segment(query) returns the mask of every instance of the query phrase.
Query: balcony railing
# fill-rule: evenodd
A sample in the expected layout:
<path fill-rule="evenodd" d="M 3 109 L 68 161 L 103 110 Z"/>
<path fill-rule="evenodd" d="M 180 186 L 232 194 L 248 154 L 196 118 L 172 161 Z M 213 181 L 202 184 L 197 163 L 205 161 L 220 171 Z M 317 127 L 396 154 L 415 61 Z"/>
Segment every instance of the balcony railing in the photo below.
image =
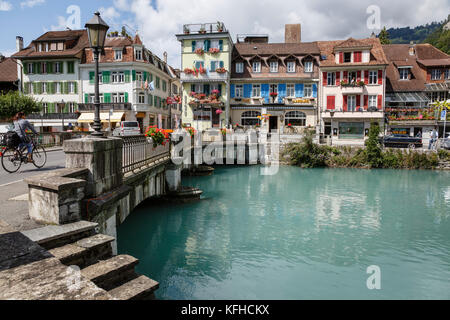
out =
<path fill-rule="evenodd" d="M 222 81 L 226 81 L 228 77 L 228 71 L 224 73 L 210 72 L 208 71 L 204 74 L 198 74 L 197 76 L 193 74 L 187 74 L 183 72 L 181 73 L 180 78 L 181 81 L 200 81 L 204 80 L 206 81 L 213 80 Z"/>
<path fill-rule="evenodd" d="M 81 115 L 78 113 L 46 113 L 42 115 L 38 113 L 28 114 L 27 118 L 31 120 L 53 120 L 72 119 L 77 119 Z"/>
<path fill-rule="evenodd" d="M 215 23 L 193 24 L 187 24 L 183 25 L 183 33 L 186 34 L 201 34 L 210 33 L 223 32 L 227 32 L 227 30 L 222 22 L 215 22 Z"/>
<path fill-rule="evenodd" d="M 130 103 L 100 103 L 100 110 L 107 111 L 111 110 L 116 111 L 127 111 L 132 110 L 132 104 Z M 96 106 L 92 103 L 82 103 L 84 104 L 79 104 L 78 107 L 79 111 L 94 111 Z"/>

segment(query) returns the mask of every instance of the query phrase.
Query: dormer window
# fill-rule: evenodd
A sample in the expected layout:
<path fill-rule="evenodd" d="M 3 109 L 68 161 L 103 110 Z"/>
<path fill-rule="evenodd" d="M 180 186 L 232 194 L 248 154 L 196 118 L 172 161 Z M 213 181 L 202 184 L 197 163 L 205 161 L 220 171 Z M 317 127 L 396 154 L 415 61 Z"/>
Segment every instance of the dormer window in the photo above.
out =
<path fill-rule="evenodd" d="M 410 73 L 409 68 L 399 68 L 398 71 L 399 69 L 400 80 L 409 80 L 409 75 Z"/>
<path fill-rule="evenodd" d="M 255 73 L 260 73 L 261 71 L 261 62 L 259 61 L 254 61 L 252 64 L 252 71 Z"/>
<path fill-rule="evenodd" d="M 135 59 L 139 61 L 143 60 L 142 59 L 142 49 L 136 49 L 135 52 Z"/>
<path fill-rule="evenodd" d="M 244 63 L 242 62 L 237 62 L 236 65 L 236 73 L 243 73 L 244 69 Z"/>
<path fill-rule="evenodd" d="M 295 61 L 288 61 L 287 64 L 287 72 L 291 73 L 295 72 L 296 64 L 295 66 Z"/>
<path fill-rule="evenodd" d="M 311 61 L 305 61 L 304 70 L 304 72 L 310 73 L 313 72 L 313 62 Z"/>
<path fill-rule="evenodd" d="M 450 69 L 446 69 L 445 72 L 445 79 L 450 80 Z"/>
<path fill-rule="evenodd" d="M 123 60 L 122 59 L 122 50 L 115 50 L 114 56 L 114 60 L 119 61 Z"/>
<path fill-rule="evenodd" d="M 59 51 L 63 51 L 64 49 L 64 43 L 62 42 L 58 42 L 57 45 L 57 50 Z"/>
<path fill-rule="evenodd" d="M 50 46 L 50 51 L 56 51 L 57 49 L 57 44 L 55 43 L 51 43 Z"/>
<path fill-rule="evenodd" d="M 431 72 L 431 80 L 440 80 L 441 78 L 441 70 L 439 69 L 432 69 Z"/>
<path fill-rule="evenodd" d="M 48 52 L 49 50 L 49 44 L 47 43 L 45 43 L 43 47 L 45 52 Z"/>
<path fill-rule="evenodd" d="M 278 72 L 278 61 L 270 61 L 270 72 L 274 73 Z"/>
<path fill-rule="evenodd" d="M 42 45 L 40 42 L 38 45 L 38 52 L 42 52 Z"/>
<path fill-rule="evenodd" d="M 343 57 L 344 55 L 344 61 L 342 62 L 346 63 L 350 63 L 351 61 L 351 52 L 344 52 Z"/>

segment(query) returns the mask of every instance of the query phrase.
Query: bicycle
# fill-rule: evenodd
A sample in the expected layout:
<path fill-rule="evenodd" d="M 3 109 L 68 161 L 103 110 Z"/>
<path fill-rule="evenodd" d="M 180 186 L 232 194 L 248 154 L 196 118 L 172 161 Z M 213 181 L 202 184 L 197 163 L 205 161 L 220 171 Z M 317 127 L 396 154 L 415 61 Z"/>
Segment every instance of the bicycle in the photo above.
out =
<path fill-rule="evenodd" d="M 27 149 L 26 145 L 20 148 L 17 146 L 15 147 L 2 147 L 0 154 L 1 158 L 2 168 L 9 173 L 14 173 L 18 171 L 23 163 L 30 163 L 27 156 L 27 153 L 24 153 Z M 45 148 L 41 145 L 35 141 L 35 137 L 32 137 L 30 141 L 32 145 L 31 162 L 36 168 L 41 169 L 45 165 L 47 160 L 47 156 Z"/>

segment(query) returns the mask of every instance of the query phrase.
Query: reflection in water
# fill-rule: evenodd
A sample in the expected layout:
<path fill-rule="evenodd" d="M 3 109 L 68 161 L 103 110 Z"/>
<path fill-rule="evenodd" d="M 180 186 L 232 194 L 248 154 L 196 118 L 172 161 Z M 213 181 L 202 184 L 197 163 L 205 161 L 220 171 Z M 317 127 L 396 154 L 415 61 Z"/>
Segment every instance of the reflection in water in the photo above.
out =
<path fill-rule="evenodd" d="M 182 183 L 205 190 L 203 200 L 185 204 L 148 202 L 136 210 L 118 230 L 119 250 L 139 257 L 138 271 L 162 282 L 156 296 L 165 299 L 286 299 L 331 298 L 450 298 L 450 198 L 450 174 L 446 172 L 395 170 L 317 169 L 282 167 L 276 176 L 260 176 L 259 167 L 228 167 L 217 168 L 214 176 L 186 178 Z M 373 291 L 366 289 L 366 267 L 374 264 L 380 266 L 382 274 L 382 291 Z"/>

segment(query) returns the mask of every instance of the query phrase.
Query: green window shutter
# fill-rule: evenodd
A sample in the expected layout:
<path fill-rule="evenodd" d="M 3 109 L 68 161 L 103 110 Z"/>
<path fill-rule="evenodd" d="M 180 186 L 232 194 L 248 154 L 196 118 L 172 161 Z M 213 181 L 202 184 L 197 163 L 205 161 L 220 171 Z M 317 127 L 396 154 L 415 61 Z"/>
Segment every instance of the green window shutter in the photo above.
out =
<path fill-rule="evenodd" d="M 68 103 L 65 103 L 63 109 L 63 113 L 68 113 Z"/>
<path fill-rule="evenodd" d="M 219 50 L 222 51 L 223 51 L 223 40 L 219 40 Z"/>
<path fill-rule="evenodd" d="M 67 64 L 68 73 L 73 74 L 74 72 L 74 62 L 72 61 L 68 61 Z"/>
<path fill-rule="evenodd" d="M 192 52 L 194 52 L 196 47 L 196 41 L 192 41 Z"/>
<path fill-rule="evenodd" d="M 89 103 L 89 96 L 86 92 L 85 94 L 85 100 L 84 98 L 85 102 L 85 103 Z"/>
<path fill-rule="evenodd" d="M 50 62 L 46 62 L 46 68 L 47 74 L 51 74 L 52 72 L 52 63 Z"/>
<path fill-rule="evenodd" d="M 24 74 L 28 74 L 28 63 L 24 63 L 23 66 L 24 69 L 23 70 Z"/>
<path fill-rule="evenodd" d="M 42 94 L 42 84 L 43 83 L 39 82 L 37 84 L 37 92 L 38 94 Z"/>
<path fill-rule="evenodd" d="M 54 113 L 54 103 L 48 103 L 48 113 Z"/>
<path fill-rule="evenodd" d="M 33 94 L 36 94 L 37 92 L 37 85 L 34 81 L 34 83 L 32 83 L 33 90 Z"/>
<path fill-rule="evenodd" d="M 156 108 L 157 104 L 157 96 L 154 96 L 153 99 L 154 103 L 153 104 Z"/>
<path fill-rule="evenodd" d="M 65 72 L 65 68 L 64 67 L 65 63 L 64 62 L 60 62 L 60 73 L 64 74 L 63 73 Z"/>
<path fill-rule="evenodd" d="M 105 93 L 105 97 L 104 98 L 106 103 L 111 103 L 111 93 Z"/>
<path fill-rule="evenodd" d="M 54 94 L 56 92 L 55 87 L 56 84 L 54 82 L 50 82 L 47 84 L 48 88 L 48 93 L 50 94 Z"/>
<path fill-rule="evenodd" d="M 102 81 L 104 84 L 108 84 L 110 81 L 110 71 L 102 71 Z M 95 78 L 95 75 L 94 76 Z"/>
<path fill-rule="evenodd" d="M 128 103 L 128 92 L 125 92 L 125 103 Z"/>
<path fill-rule="evenodd" d="M 78 94 L 78 83 L 76 82 L 74 82 L 74 93 L 77 94 Z"/>
<path fill-rule="evenodd" d="M 205 40 L 204 44 L 205 50 L 205 51 L 209 51 L 210 47 L 210 40 Z"/>
<path fill-rule="evenodd" d="M 124 71 L 125 78 L 125 82 L 128 83 L 130 82 L 130 70 L 125 70 L 127 71 Z"/>
<path fill-rule="evenodd" d="M 135 81 L 136 79 L 136 70 L 132 70 L 132 81 Z"/>
<path fill-rule="evenodd" d="M 68 94 L 69 91 L 68 86 L 68 82 L 65 82 L 63 83 L 64 87 L 63 93 L 66 94 Z"/>
<path fill-rule="evenodd" d="M 220 68 L 224 68 L 224 61 L 220 61 Z"/>
<path fill-rule="evenodd" d="M 94 84 L 95 77 L 95 73 L 94 71 L 90 71 L 89 74 L 89 82 L 90 84 Z"/>
<path fill-rule="evenodd" d="M 144 72 L 143 76 L 143 80 L 144 82 L 147 81 L 148 77 L 148 73 L 146 72 Z"/>
<path fill-rule="evenodd" d="M 153 96 L 150 94 L 149 93 L 148 100 L 149 106 L 152 106 L 153 104 Z"/>

